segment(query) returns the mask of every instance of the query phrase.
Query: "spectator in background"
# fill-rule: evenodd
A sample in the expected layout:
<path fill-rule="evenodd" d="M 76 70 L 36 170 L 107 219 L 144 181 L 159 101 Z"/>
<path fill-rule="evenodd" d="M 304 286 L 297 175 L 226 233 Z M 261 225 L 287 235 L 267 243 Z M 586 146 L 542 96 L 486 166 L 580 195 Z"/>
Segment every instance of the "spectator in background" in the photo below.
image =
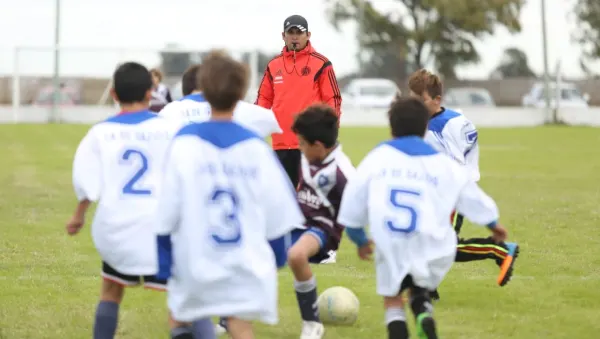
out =
<path fill-rule="evenodd" d="M 280 55 L 271 60 L 266 69 L 259 88 L 256 104 L 273 111 L 283 133 L 272 135 L 273 148 L 294 186 L 297 187 L 300 176 L 299 172 L 301 155 L 298 144 L 298 139 L 291 129 L 295 115 L 303 111 L 309 106 L 316 103 L 324 103 L 332 107 L 339 118 L 342 98 L 331 62 L 324 56 L 316 52 L 309 40 L 311 36 L 306 19 L 299 15 L 294 15 L 287 18 L 284 22 L 282 35 L 285 45 Z"/>
<path fill-rule="evenodd" d="M 153 84 L 152 97 L 150 103 L 150 110 L 155 112 L 159 112 L 162 108 L 172 101 L 170 91 L 167 86 L 162 83 L 163 77 L 162 73 L 159 69 L 155 68 L 150 70 L 152 76 Z"/>

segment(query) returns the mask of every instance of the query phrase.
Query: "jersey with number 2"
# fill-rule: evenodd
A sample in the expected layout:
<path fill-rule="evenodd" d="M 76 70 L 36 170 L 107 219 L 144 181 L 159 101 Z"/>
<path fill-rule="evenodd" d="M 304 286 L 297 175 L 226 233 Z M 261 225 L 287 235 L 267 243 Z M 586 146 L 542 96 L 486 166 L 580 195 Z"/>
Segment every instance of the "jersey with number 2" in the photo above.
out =
<path fill-rule="evenodd" d="M 85 199 L 98 202 L 97 208 L 92 224 L 92 234 L 94 243 L 104 261 L 121 273 L 132 275 L 151 275 L 157 272 L 156 244 L 154 226 L 153 222 L 157 203 L 157 194 L 160 187 L 164 157 L 171 139 L 177 131 L 179 124 L 168 121 L 149 111 L 120 114 L 94 125 L 80 143 L 75 155 L 73 166 L 73 183 L 77 198 L 81 201 Z"/>

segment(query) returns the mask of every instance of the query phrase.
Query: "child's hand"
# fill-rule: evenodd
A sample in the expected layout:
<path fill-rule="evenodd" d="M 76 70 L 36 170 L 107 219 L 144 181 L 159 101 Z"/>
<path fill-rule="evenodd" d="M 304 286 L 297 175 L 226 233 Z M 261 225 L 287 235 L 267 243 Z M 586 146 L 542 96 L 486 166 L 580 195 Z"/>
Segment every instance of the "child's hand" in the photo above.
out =
<path fill-rule="evenodd" d="M 491 229 L 492 233 L 492 239 L 498 243 L 503 242 L 507 239 L 508 233 L 508 231 L 501 225 L 495 225 L 497 226 Z"/>
<path fill-rule="evenodd" d="M 80 230 L 83 226 L 85 222 L 85 218 L 82 216 L 76 215 L 75 214 L 67 224 L 66 226 L 66 230 L 69 235 L 76 235 Z"/>
<path fill-rule="evenodd" d="M 368 242 L 368 243 L 358 248 L 358 253 L 359 257 L 363 260 L 371 260 L 371 256 L 373 252 L 373 243 L 370 239 Z"/>

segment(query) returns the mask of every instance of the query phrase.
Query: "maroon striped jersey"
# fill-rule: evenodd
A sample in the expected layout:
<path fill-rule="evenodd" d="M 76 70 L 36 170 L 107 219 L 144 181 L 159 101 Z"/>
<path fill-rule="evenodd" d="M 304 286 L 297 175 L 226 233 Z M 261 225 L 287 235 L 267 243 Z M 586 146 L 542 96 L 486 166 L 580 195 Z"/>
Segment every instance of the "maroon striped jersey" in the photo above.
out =
<path fill-rule="evenodd" d="M 341 145 L 337 145 L 332 151 L 320 164 L 309 164 L 308 160 L 303 155 L 301 162 L 301 175 L 298 187 L 297 198 L 302 211 L 306 219 L 305 227 L 316 227 L 324 231 L 328 236 L 328 240 L 326 245 L 326 250 L 337 250 L 344 228 L 343 226 L 337 223 L 337 218 L 342 197 L 343 192 L 349 177 L 354 174 L 355 169 L 350 160 L 342 150 Z"/>

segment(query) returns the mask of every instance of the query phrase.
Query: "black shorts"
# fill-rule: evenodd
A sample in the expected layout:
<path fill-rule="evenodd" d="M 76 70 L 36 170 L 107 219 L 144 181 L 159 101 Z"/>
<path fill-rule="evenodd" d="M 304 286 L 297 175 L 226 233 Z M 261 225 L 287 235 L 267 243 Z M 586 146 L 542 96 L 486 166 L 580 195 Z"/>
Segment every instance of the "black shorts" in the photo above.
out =
<path fill-rule="evenodd" d="M 283 167 L 291 181 L 294 187 L 297 188 L 299 183 L 300 178 L 301 158 L 301 154 L 300 150 L 296 149 L 290 149 L 288 150 L 275 150 L 276 154 Z"/>
<path fill-rule="evenodd" d="M 131 287 L 138 286 L 142 283 L 145 288 L 153 289 L 161 291 L 166 291 L 167 281 L 158 279 L 154 276 L 150 275 L 144 276 L 140 276 L 123 274 L 119 272 L 105 262 L 102 262 L 102 275 L 103 279 L 116 283 L 125 287 Z"/>

